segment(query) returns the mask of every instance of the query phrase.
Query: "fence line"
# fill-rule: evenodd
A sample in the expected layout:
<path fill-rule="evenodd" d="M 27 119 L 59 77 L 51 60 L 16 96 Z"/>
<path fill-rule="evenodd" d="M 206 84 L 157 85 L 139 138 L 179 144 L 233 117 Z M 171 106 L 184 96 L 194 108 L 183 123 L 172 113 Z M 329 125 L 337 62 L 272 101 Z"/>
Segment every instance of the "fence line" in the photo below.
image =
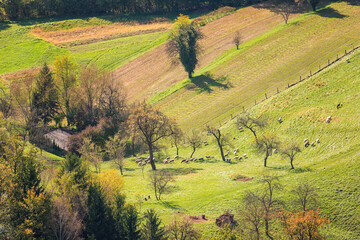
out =
<path fill-rule="evenodd" d="M 339 57 L 338 53 L 336 57 L 332 62 L 329 58 L 327 64 L 325 64 L 322 68 L 320 64 L 318 71 L 312 72 L 312 70 L 309 70 L 309 75 L 305 76 L 303 79 L 301 75 L 300 75 L 299 79 L 300 80 L 293 83 L 287 83 L 287 86 L 283 89 L 285 90 L 290 88 L 298 84 L 299 83 L 304 81 L 321 72 L 342 59 L 347 56 L 351 54 L 355 51 L 359 49 L 360 49 L 360 45 L 356 46 L 354 46 L 349 50 L 345 49 L 344 53 L 345 54 Z M 279 93 L 283 91 L 280 90 L 280 92 L 278 87 L 277 86 L 276 92 L 272 95 L 265 92 L 265 98 L 260 100 L 261 101 L 254 100 L 254 105 L 249 107 L 249 109 L 253 107 Z M 220 126 L 224 125 L 225 124 L 229 121 L 230 121 L 239 116 L 239 113 L 235 115 L 231 114 L 230 115 L 230 119 L 225 121 L 222 125 L 219 121 Z M 246 110 L 245 106 L 242 106 L 243 112 L 247 111 Z"/>

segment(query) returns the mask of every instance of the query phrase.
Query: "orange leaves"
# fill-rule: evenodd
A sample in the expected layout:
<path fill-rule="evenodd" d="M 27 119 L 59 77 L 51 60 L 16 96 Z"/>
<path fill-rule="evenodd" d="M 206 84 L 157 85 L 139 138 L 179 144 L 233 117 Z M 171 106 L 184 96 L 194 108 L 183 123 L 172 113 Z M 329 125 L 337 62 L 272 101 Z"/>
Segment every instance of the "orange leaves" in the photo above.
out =
<path fill-rule="evenodd" d="M 285 210 L 281 210 L 278 214 L 285 231 L 286 235 L 291 239 L 300 239 L 305 240 L 320 239 L 324 239 L 320 234 L 320 230 L 325 224 L 330 222 L 326 218 L 322 218 L 319 213 L 319 210 L 309 210 L 301 211 L 294 213 L 289 212 Z"/>

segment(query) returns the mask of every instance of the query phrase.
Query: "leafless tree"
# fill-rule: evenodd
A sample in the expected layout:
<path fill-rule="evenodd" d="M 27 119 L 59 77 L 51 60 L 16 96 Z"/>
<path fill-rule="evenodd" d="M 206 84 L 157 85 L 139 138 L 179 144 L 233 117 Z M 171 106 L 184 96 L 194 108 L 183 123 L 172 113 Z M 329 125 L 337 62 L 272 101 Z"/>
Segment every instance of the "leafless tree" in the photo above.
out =
<path fill-rule="evenodd" d="M 290 161 L 291 169 L 294 169 L 293 162 L 294 159 L 296 155 L 300 152 L 301 152 L 299 145 L 297 143 L 293 143 L 288 146 L 284 147 L 281 151 L 282 154 L 288 157 Z"/>
<path fill-rule="evenodd" d="M 201 134 L 194 130 L 190 132 L 190 133 L 186 138 L 186 140 L 188 144 L 193 150 L 190 157 L 191 159 L 197 148 L 201 147 L 202 142 L 202 138 Z"/>
<path fill-rule="evenodd" d="M 265 229 L 265 233 L 270 239 L 274 239 L 273 238 L 270 233 L 270 222 L 273 216 L 275 203 L 276 204 L 280 202 L 274 198 L 274 192 L 277 190 L 281 189 L 281 185 L 278 178 L 276 177 L 269 176 L 265 176 L 262 180 L 264 184 L 264 189 L 262 194 L 260 200 L 262 204 L 264 212 L 263 218 L 264 218 Z"/>
<path fill-rule="evenodd" d="M 73 212 L 70 203 L 64 198 L 58 198 L 53 201 L 53 208 L 52 208 L 50 224 L 55 239 L 60 240 L 76 240 L 81 239 L 82 229 L 83 228 L 81 220 L 76 212 Z"/>
<path fill-rule="evenodd" d="M 233 41 L 236 46 L 237 50 L 239 49 L 239 46 L 241 42 L 241 36 L 239 31 L 236 31 L 234 36 Z"/>
<path fill-rule="evenodd" d="M 249 237 L 250 236 L 254 236 L 255 239 L 258 240 L 260 239 L 261 227 L 262 229 L 263 222 L 264 210 L 262 204 L 258 195 L 252 192 L 247 192 L 242 201 L 243 201 L 244 207 L 242 211 L 241 210 L 241 214 L 243 218 L 244 226 L 246 229 L 250 231 Z"/>
<path fill-rule="evenodd" d="M 317 189 L 306 182 L 300 182 L 292 192 L 295 195 L 296 199 L 296 203 L 300 205 L 302 210 L 304 211 L 308 209 L 310 204 L 310 209 L 315 207 L 318 201 L 317 199 L 318 199 Z"/>
<path fill-rule="evenodd" d="M 256 117 L 251 117 L 249 114 L 245 113 L 244 113 L 237 118 L 237 125 L 238 127 L 242 127 L 250 130 L 253 134 L 255 138 L 256 142 L 258 142 L 258 138 L 256 133 L 257 129 L 261 129 L 265 127 L 266 127 L 267 123 L 265 119 L 262 117 L 254 118 Z"/>
<path fill-rule="evenodd" d="M 154 190 L 155 196 L 157 200 L 161 200 L 161 195 L 167 191 L 169 190 L 169 184 L 173 179 L 173 174 L 170 172 L 166 170 L 161 170 L 163 171 L 154 171 L 150 174 L 149 178 L 149 182 L 152 187 Z"/>
<path fill-rule="evenodd" d="M 295 11 L 296 6 L 294 2 L 289 0 L 287 1 L 282 2 L 278 4 L 277 5 L 277 9 L 276 7 L 275 13 L 276 13 L 282 16 L 283 20 L 284 20 L 285 24 L 287 24 L 291 14 L 293 14 Z"/>
<path fill-rule="evenodd" d="M 180 220 L 180 222 L 175 216 L 172 221 L 167 227 L 168 239 L 175 240 L 185 240 L 196 239 L 200 239 L 201 235 L 199 234 L 198 230 L 195 229 L 191 220 L 189 217 L 185 217 Z"/>
<path fill-rule="evenodd" d="M 206 128 L 208 133 L 212 135 L 216 140 L 217 143 L 220 150 L 221 156 L 223 161 L 225 161 L 225 155 L 224 157 L 223 147 L 227 142 L 226 143 L 226 138 L 222 135 L 220 129 L 215 128 L 213 127 L 207 126 Z"/>
<path fill-rule="evenodd" d="M 257 142 L 256 147 L 259 151 L 265 154 L 264 163 L 264 167 L 268 166 L 267 165 L 267 161 L 268 157 L 272 154 L 273 149 L 276 149 L 279 145 L 279 143 L 275 136 L 271 135 L 265 135 L 267 136 L 262 136 Z"/>
<path fill-rule="evenodd" d="M 179 145 L 181 144 L 181 140 L 182 140 L 184 136 L 183 137 L 183 133 L 180 128 L 177 127 L 173 129 L 173 134 L 171 135 L 172 141 L 176 148 L 176 155 L 179 155 Z"/>

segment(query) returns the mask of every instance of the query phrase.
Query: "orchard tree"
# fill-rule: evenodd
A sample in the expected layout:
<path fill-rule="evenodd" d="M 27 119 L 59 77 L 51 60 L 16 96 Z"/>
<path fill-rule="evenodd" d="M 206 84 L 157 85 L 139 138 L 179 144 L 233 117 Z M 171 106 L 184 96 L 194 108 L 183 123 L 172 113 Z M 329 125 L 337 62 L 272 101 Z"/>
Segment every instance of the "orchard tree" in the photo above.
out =
<path fill-rule="evenodd" d="M 264 167 L 268 166 L 267 165 L 267 160 L 269 156 L 271 156 L 273 150 L 277 148 L 279 144 L 275 136 L 271 135 L 267 135 L 262 137 L 257 141 L 256 146 L 256 147 L 260 152 L 265 154 L 264 163 Z"/>
<path fill-rule="evenodd" d="M 197 148 L 201 147 L 202 143 L 202 136 L 198 132 L 193 130 L 186 138 L 187 144 L 192 148 L 192 152 L 190 158 L 192 158 Z"/>
<path fill-rule="evenodd" d="M 221 156 L 223 161 L 225 161 L 225 155 L 224 157 L 223 147 L 226 143 L 226 140 L 222 134 L 221 135 L 220 129 L 215 128 L 213 127 L 207 126 L 207 132 L 213 136 L 215 138 L 217 143 L 220 150 Z"/>
<path fill-rule="evenodd" d="M 163 171 L 155 171 L 150 174 L 149 178 L 149 182 L 151 186 L 154 190 L 154 193 L 157 200 L 161 200 L 161 195 L 170 189 L 168 184 L 173 180 L 173 174 L 170 172 L 166 170 L 161 170 Z"/>
<path fill-rule="evenodd" d="M 153 156 L 154 147 L 155 143 L 161 139 L 171 136 L 173 134 L 173 130 L 176 126 L 175 122 L 171 120 L 164 114 L 160 111 L 147 104 L 143 104 L 138 107 L 132 110 L 128 122 L 128 127 L 134 131 L 138 132 L 139 136 L 142 140 L 148 147 L 150 158 L 150 162 L 152 170 L 156 170 L 156 167 Z"/>
<path fill-rule="evenodd" d="M 114 137 L 110 137 L 108 141 L 106 143 L 106 149 L 109 156 L 111 160 L 114 160 L 114 162 L 119 169 L 121 174 L 122 175 L 123 175 L 123 171 L 125 159 L 124 157 L 125 157 L 126 142 L 122 140 L 119 136 L 120 135 L 115 135 Z"/>
<path fill-rule="evenodd" d="M 194 71 L 198 63 L 198 57 L 200 50 L 198 42 L 202 37 L 202 35 L 199 29 L 196 24 L 189 19 L 189 16 L 181 15 L 175 20 L 174 28 L 170 37 L 170 41 L 168 43 L 167 48 L 169 55 L 172 59 L 176 59 L 180 61 L 188 74 L 188 77 L 191 78 Z"/>
<path fill-rule="evenodd" d="M 239 47 L 241 40 L 240 32 L 238 31 L 236 31 L 234 36 L 233 41 L 238 51 Z"/>
<path fill-rule="evenodd" d="M 293 161 L 295 157 L 301 150 L 298 144 L 297 143 L 293 143 L 288 146 L 284 147 L 281 151 L 281 152 L 284 156 L 288 157 L 290 161 L 291 169 L 294 169 L 293 162 Z"/>
<path fill-rule="evenodd" d="M 265 119 L 262 117 L 253 117 L 246 113 L 244 113 L 237 118 L 237 122 L 236 123 L 238 127 L 246 128 L 252 132 L 255 138 L 256 143 L 258 143 L 258 138 L 256 133 L 258 129 L 262 129 L 262 128 L 266 127 L 267 123 Z"/>
<path fill-rule="evenodd" d="M 292 191 L 292 192 L 295 196 L 295 202 L 300 206 L 302 211 L 306 211 L 308 209 L 314 209 L 318 202 L 318 198 L 317 189 L 306 182 L 300 182 Z"/>

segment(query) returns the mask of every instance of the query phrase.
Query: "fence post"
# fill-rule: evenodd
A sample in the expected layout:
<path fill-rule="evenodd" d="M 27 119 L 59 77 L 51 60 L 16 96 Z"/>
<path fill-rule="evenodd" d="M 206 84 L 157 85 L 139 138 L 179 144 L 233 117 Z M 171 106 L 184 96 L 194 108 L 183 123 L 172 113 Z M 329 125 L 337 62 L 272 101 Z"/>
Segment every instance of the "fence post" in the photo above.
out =
<path fill-rule="evenodd" d="M 310 69 L 310 76 L 312 76 L 312 73 Z"/>
<path fill-rule="evenodd" d="M 279 93 L 279 89 L 277 87 L 277 93 Z"/>
<path fill-rule="evenodd" d="M 245 113 L 245 109 L 243 105 L 243 110 Z"/>
<path fill-rule="evenodd" d="M 256 98 L 255 100 L 255 106 L 256 104 Z"/>
<path fill-rule="evenodd" d="M 267 100 L 267 94 L 265 92 L 265 97 Z"/>
<path fill-rule="evenodd" d="M 345 56 L 347 54 L 347 50 L 345 48 Z"/>
<path fill-rule="evenodd" d="M 300 77 L 300 83 L 302 80 L 301 75 Z M 289 84 L 288 83 L 288 85 L 289 85 Z"/>
<path fill-rule="evenodd" d="M 330 60 L 328 58 L 328 65 L 330 65 Z"/>
<path fill-rule="evenodd" d="M 288 84 L 288 89 L 290 86 L 288 82 Z"/>

